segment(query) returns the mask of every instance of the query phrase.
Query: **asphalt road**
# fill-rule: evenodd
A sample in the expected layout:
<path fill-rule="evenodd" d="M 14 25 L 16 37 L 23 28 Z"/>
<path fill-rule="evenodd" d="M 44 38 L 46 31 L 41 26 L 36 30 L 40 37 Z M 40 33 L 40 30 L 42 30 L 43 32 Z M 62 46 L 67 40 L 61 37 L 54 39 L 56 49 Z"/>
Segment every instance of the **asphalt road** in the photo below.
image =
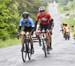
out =
<path fill-rule="evenodd" d="M 33 56 L 32 54 L 32 58 L 29 62 L 28 59 L 26 63 L 24 63 L 22 62 L 21 55 L 21 50 L 20 52 L 21 48 L 21 45 L 20 44 L 18 45 L 13 46 L 4 48 L 0 48 L 0 66 L 75 66 L 75 43 L 72 37 L 72 35 L 70 39 L 71 40 L 64 40 L 62 36 L 62 34 L 60 30 L 61 24 L 60 19 L 60 15 L 57 11 L 56 7 L 52 5 L 49 5 L 49 11 L 51 12 L 54 19 L 54 22 L 55 26 L 53 30 L 52 43 L 53 50 L 52 50 L 46 59 L 44 56 L 44 54 L 42 50 L 42 47 L 39 47 L 38 42 L 35 42 L 34 45 L 35 52 Z"/>

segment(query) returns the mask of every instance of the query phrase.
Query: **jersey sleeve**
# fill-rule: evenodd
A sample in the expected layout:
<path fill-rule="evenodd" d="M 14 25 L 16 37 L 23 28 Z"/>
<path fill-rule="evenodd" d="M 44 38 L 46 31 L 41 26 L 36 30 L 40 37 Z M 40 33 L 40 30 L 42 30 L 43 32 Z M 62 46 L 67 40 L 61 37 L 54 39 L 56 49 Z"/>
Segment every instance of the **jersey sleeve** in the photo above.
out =
<path fill-rule="evenodd" d="M 22 26 L 23 24 L 23 19 L 21 19 L 19 23 L 19 26 Z"/>
<path fill-rule="evenodd" d="M 40 17 L 40 13 L 38 13 L 36 17 L 36 21 L 38 21 Z"/>

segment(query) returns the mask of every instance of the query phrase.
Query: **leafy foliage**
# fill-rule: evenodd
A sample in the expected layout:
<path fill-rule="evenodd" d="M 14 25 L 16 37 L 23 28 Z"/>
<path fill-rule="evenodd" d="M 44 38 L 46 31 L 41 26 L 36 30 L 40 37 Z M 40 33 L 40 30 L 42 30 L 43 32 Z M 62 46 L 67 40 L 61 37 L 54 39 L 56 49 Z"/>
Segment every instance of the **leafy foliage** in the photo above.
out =
<path fill-rule="evenodd" d="M 40 4 L 40 0 L 38 0 L 38 2 L 35 1 L 37 0 L 0 0 L 0 39 L 5 40 L 9 38 L 14 38 L 15 37 L 15 33 L 18 25 L 18 23 L 21 17 L 22 12 L 26 11 L 30 12 L 31 16 L 31 17 L 35 18 L 35 15 L 38 10 L 37 10 Z"/>
<path fill-rule="evenodd" d="M 63 5 L 59 4 L 58 8 L 60 12 L 65 14 L 65 16 L 62 20 L 63 23 L 66 23 L 70 25 L 71 26 L 75 25 L 75 1 L 73 0 L 68 0 L 67 4 L 65 5 Z M 68 18 L 67 19 L 67 17 L 68 17 Z"/>

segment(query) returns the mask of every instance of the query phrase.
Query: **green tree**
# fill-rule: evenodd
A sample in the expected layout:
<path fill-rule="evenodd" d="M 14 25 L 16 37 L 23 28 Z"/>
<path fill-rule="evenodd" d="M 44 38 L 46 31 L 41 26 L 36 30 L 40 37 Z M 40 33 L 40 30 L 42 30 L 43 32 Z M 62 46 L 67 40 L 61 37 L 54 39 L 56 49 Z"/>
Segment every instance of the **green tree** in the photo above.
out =
<path fill-rule="evenodd" d="M 40 0 L 38 0 L 38 2 L 34 0 L 0 0 L 0 39 L 5 40 L 9 38 L 14 38 L 15 37 L 15 33 L 20 19 L 21 18 L 21 14 L 25 11 L 31 12 L 30 13 L 32 18 L 35 18 L 36 12 L 38 11 L 38 7 L 39 7 L 41 3 L 40 4 Z"/>

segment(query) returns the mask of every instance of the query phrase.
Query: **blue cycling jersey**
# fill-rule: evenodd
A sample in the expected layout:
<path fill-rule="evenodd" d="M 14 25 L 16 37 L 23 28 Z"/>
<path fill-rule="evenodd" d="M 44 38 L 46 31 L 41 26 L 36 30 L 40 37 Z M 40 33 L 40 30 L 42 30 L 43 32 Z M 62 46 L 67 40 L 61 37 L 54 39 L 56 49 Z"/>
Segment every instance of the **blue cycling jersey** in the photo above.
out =
<path fill-rule="evenodd" d="M 35 27 L 35 25 L 32 18 L 29 17 L 27 21 L 26 21 L 22 18 L 20 21 L 19 26 L 27 26 L 28 23 L 31 27 Z"/>

